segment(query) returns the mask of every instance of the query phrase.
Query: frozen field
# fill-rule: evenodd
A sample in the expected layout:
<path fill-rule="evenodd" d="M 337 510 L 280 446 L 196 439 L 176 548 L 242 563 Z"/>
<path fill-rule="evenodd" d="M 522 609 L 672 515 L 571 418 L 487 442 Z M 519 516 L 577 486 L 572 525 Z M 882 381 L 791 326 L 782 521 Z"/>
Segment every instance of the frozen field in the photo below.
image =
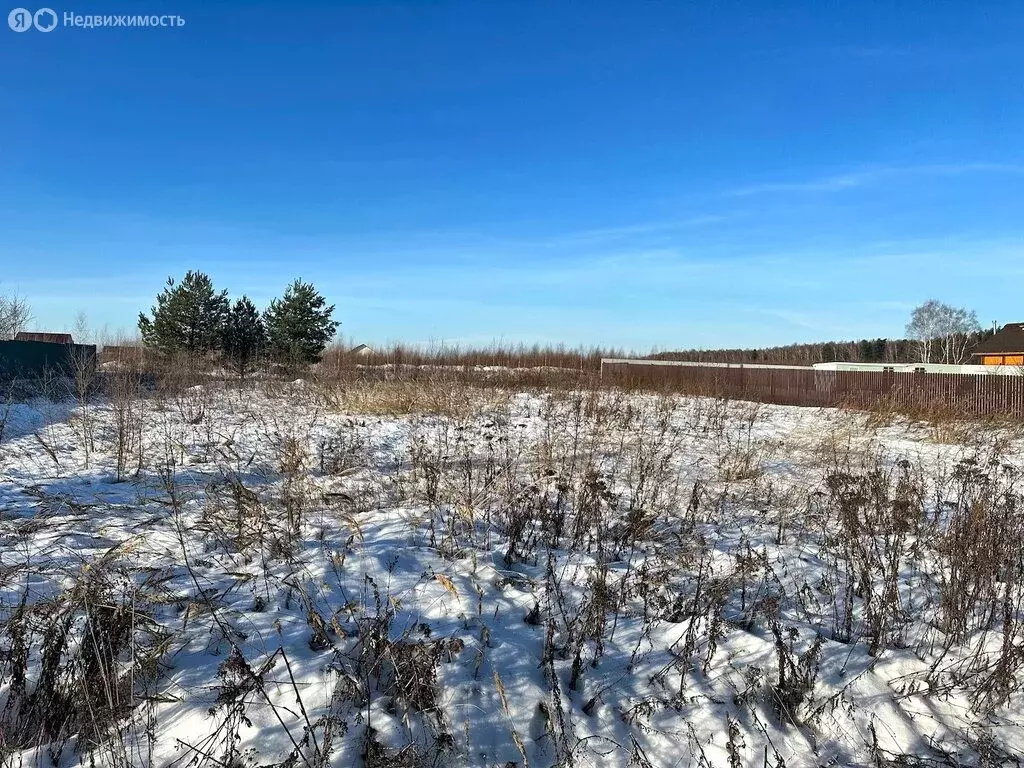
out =
<path fill-rule="evenodd" d="M 1014 433 L 992 427 L 873 424 L 866 415 L 699 399 L 584 392 L 533 394 L 381 384 L 335 392 L 297 382 L 275 392 L 199 387 L 143 399 L 128 391 L 84 408 L 42 402 L 0 407 L 0 764 L 6 766 L 625 766 L 1016 765 L 1024 747 L 1020 669 L 1024 656 L 1024 449 Z"/>

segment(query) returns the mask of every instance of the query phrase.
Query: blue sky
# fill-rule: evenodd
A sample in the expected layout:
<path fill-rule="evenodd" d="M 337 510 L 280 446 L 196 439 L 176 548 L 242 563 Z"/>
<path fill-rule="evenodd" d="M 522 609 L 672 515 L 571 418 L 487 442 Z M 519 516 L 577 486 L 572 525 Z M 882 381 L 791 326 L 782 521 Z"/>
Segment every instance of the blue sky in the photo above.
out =
<path fill-rule="evenodd" d="M 766 345 L 811 340 L 899 335 L 914 304 L 931 297 L 975 309 L 983 323 L 1024 319 L 1024 6 L 1017 2 L 652 2 L 490 2 L 335 3 L 331 5 L 151 2 L 54 6 L 58 14 L 177 13 L 187 22 L 180 29 L 59 28 L 50 33 L 0 31 L 0 139 L 0 290 L 16 290 L 32 302 L 39 328 L 63 329 L 83 310 L 93 326 L 129 330 L 169 276 L 200 268 L 231 293 L 265 303 L 295 277 L 312 280 L 337 307 L 343 335 L 357 341 L 489 343 L 493 340 L 615 345 L 635 349 Z"/>

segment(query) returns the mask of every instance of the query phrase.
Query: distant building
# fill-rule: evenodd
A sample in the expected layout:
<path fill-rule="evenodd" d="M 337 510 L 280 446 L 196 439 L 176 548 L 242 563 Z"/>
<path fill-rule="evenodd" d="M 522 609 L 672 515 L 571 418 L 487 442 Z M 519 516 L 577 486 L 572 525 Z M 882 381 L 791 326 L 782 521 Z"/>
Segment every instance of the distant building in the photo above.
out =
<path fill-rule="evenodd" d="M 353 356 L 366 357 L 371 356 L 375 353 L 367 344 L 360 344 L 349 351 L 349 354 Z"/>
<path fill-rule="evenodd" d="M 1024 366 L 1024 323 L 1017 322 L 1006 325 L 991 337 L 980 343 L 972 353 L 975 363 L 988 366 Z"/>
<path fill-rule="evenodd" d="M 18 332 L 15 336 L 14 341 L 30 341 L 59 344 L 73 344 L 72 335 L 67 333 L 29 332 Z"/>

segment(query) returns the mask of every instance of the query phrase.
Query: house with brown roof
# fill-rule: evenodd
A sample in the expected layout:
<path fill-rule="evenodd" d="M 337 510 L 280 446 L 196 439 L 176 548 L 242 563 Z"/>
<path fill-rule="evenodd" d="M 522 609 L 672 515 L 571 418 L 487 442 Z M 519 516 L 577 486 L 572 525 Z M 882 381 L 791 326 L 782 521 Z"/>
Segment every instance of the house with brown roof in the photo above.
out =
<path fill-rule="evenodd" d="M 71 334 L 65 333 L 34 332 L 18 332 L 15 336 L 14 341 L 31 341 L 60 344 L 72 344 L 73 340 Z"/>
<path fill-rule="evenodd" d="M 972 353 L 974 363 L 989 366 L 1009 365 L 1018 366 L 1024 366 L 1024 323 L 1009 323 L 989 338 L 979 344 Z"/>

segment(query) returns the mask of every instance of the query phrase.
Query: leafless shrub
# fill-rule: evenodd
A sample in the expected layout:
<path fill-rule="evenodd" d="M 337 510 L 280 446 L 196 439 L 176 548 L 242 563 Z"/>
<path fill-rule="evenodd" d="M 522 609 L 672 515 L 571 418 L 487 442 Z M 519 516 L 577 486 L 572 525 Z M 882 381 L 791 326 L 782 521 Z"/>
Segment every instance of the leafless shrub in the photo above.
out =
<path fill-rule="evenodd" d="M 794 647 L 799 634 L 794 628 L 785 632 L 775 618 L 769 618 L 769 626 L 774 637 L 776 654 L 778 679 L 771 689 L 773 706 L 776 712 L 783 720 L 797 725 L 801 724 L 804 707 L 813 700 L 813 692 L 819 669 L 823 638 L 818 634 L 803 652 L 797 652 Z"/>
<path fill-rule="evenodd" d="M 2 395 L 0 395 L 0 444 L 3 440 L 7 429 L 7 424 L 14 409 L 15 401 L 13 394 L 13 386 L 9 384 L 2 389 Z"/>
<path fill-rule="evenodd" d="M 140 471 L 144 463 L 144 438 L 146 407 L 144 396 L 144 378 L 142 369 L 136 365 L 126 364 L 108 373 L 105 379 L 105 390 L 113 416 L 112 433 L 110 437 L 116 464 L 116 481 L 121 482 L 133 467 L 135 472 Z"/>
<path fill-rule="evenodd" d="M 924 523 L 924 503 L 925 491 L 922 479 L 907 461 L 899 462 L 894 473 L 878 459 L 878 463 L 861 474 L 838 471 L 827 474 L 825 481 L 838 524 L 834 543 L 840 550 L 843 565 L 833 635 L 844 642 L 854 637 L 854 604 L 859 599 L 862 603 L 866 621 L 863 631 L 869 638 L 869 651 L 874 654 L 891 644 L 901 644 L 900 631 L 907 621 L 899 588 L 900 578 L 911 551 L 910 541 Z"/>
<path fill-rule="evenodd" d="M 404 640 L 392 641 L 367 647 L 368 655 L 361 658 L 361 664 L 371 664 L 371 673 L 376 679 L 378 694 L 395 697 L 415 712 L 429 712 L 440 716 L 437 694 L 436 671 L 441 660 L 461 650 L 461 640 L 424 640 L 414 641 Z"/>
<path fill-rule="evenodd" d="M 350 423 L 349 427 L 338 429 L 334 435 L 320 440 L 317 448 L 319 469 L 322 474 L 337 475 L 358 467 L 363 466 L 367 463 L 367 441 L 365 435 L 354 428 L 354 423 Z"/>
<path fill-rule="evenodd" d="M 32 310 L 26 298 L 14 293 L 0 294 L 0 340 L 11 339 L 19 332 L 24 330 L 32 318 Z"/>
<path fill-rule="evenodd" d="M 1002 704 L 1019 688 L 1018 680 L 1024 657 L 1020 651 L 1024 602 L 1024 502 L 1018 490 L 1019 480 L 1017 470 L 994 454 L 986 460 L 968 459 L 957 465 L 952 477 L 956 490 L 955 502 L 944 510 L 945 524 L 937 544 L 940 622 L 945 638 L 938 660 L 932 665 L 931 684 L 942 686 L 950 679 L 975 678 L 974 700 L 980 705 L 992 707 Z M 956 652 L 960 645 L 974 646 L 973 653 Z M 990 645 L 986 638 L 993 630 L 999 639 Z"/>
<path fill-rule="evenodd" d="M 92 349 L 77 346 L 71 355 L 71 368 L 73 376 L 75 397 L 78 404 L 77 420 L 80 428 L 81 444 L 84 452 L 86 469 L 89 467 L 90 457 L 95 448 L 95 426 L 96 420 L 92 405 L 92 401 L 98 387 L 98 379 L 95 354 Z"/>
<path fill-rule="evenodd" d="M 68 740 L 74 738 L 79 753 L 103 749 L 125 766 L 130 765 L 129 731 L 140 726 L 135 719 L 125 720 L 139 704 L 146 685 L 152 680 L 168 634 L 147 615 L 147 606 L 152 598 L 145 582 L 139 583 L 118 559 L 121 552 L 113 549 L 80 574 L 74 586 L 58 598 L 29 604 L 25 599 L 0 626 L 0 677 L 10 681 L 6 702 L 0 714 L 0 754 L 45 744 L 56 763 Z"/>
<path fill-rule="evenodd" d="M 771 446 L 765 440 L 755 437 L 755 430 L 763 411 L 759 403 L 742 404 L 734 416 L 728 420 L 729 427 L 723 427 L 717 431 L 717 440 L 718 446 L 716 452 L 720 479 L 726 481 L 740 481 L 756 479 L 763 474 L 765 462 L 771 453 Z"/>
<path fill-rule="evenodd" d="M 254 548 L 264 548 L 272 529 L 268 513 L 259 494 L 245 485 L 242 478 L 235 473 L 228 472 L 208 486 L 202 526 L 198 529 L 211 534 L 218 540 L 230 543 L 232 550 L 245 553 Z"/>
<path fill-rule="evenodd" d="M 279 470 L 282 478 L 280 496 L 280 503 L 285 516 L 288 531 L 292 537 L 300 536 L 310 494 L 308 479 L 308 468 L 309 454 L 304 444 L 297 436 L 289 435 L 283 439 L 278 452 Z"/>

